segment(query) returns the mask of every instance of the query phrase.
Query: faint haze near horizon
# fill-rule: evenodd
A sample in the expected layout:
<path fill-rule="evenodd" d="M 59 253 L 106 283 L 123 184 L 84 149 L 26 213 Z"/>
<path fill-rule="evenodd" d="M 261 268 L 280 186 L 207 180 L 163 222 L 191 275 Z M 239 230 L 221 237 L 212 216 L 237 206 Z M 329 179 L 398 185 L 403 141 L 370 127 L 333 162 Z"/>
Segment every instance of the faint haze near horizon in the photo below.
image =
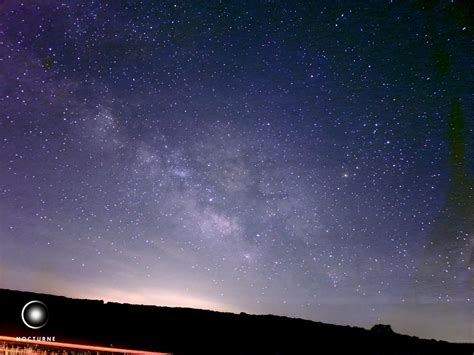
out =
<path fill-rule="evenodd" d="M 432 1 L 357 3 L 352 2 L 250 3 L 231 1 L 215 5 L 199 2 L 174 2 L 22 1 L 2 1 L 0 20 L 0 287 L 84 298 L 262 314 L 269 313 L 368 328 L 377 323 L 390 323 L 397 332 L 452 341 L 474 341 L 472 286 L 474 133 L 472 90 L 471 3 Z"/>

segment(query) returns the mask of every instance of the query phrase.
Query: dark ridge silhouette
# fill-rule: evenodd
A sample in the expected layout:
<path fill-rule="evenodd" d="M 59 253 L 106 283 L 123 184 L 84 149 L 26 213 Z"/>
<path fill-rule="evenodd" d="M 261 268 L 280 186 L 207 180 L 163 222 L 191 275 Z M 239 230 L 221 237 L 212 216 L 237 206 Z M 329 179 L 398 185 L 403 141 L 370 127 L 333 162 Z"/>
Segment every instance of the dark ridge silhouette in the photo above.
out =
<path fill-rule="evenodd" d="M 56 341 L 163 352 L 171 352 L 177 354 L 305 354 L 332 354 L 336 353 L 361 354 L 474 354 L 474 344 L 454 344 L 443 341 L 427 340 L 395 333 L 389 325 L 376 325 L 370 330 L 355 327 L 331 325 L 307 320 L 270 315 L 251 315 L 244 313 L 236 314 L 185 308 L 177 308 L 124 304 L 110 302 L 106 303 L 100 300 L 83 300 L 43 294 L 0 289 L 0 336 L 55 336 Z M 33 300 L 38 300 L 47 305 L 49 312 L 49 322 L 39 330 L 30 329 L 24 325 L 21 319 L 21 311 L 24 305 Z"/>

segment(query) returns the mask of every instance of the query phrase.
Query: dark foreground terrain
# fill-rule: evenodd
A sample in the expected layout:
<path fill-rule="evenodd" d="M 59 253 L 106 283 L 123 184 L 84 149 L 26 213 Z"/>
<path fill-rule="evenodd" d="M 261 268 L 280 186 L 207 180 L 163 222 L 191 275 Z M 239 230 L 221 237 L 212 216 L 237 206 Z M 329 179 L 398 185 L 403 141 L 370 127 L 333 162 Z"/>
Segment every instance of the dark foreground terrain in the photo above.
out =
<path fill-rule="evenodd" d="M 0 336 L 55 336 L 56 341 L 163 352 L 172 352 L 178 354 L 332 354 L 336 353 L 361 354 L 474 354 L 474 344 L 454 344 L 441 341 L 426 340 L 394 333 L 389 326 L 375 326 L 370 330 L 353 327 L 331 325 L 312 321 L 267 315 L 256 315 L 223 313 L 203 310 L 123 304 L 91 300 L 81 300 L 49 295 L 0 289 Z M 43 301 L 49 309 L 49 321 L 42 329 L 34 330 L 26 327 L 21 320 L 21 311 L 24 305 L 31 300 Z"/>

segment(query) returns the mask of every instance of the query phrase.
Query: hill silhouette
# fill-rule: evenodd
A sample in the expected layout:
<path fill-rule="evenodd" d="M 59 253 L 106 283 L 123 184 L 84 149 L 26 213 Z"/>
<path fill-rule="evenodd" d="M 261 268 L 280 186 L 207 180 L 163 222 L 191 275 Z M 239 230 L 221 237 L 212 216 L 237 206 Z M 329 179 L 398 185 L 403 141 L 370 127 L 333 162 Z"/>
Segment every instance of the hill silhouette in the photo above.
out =
<path fill-rule="evenodd" d="M 474 344 L 455 344 L 442 341 L 428 340 L 394 333 L 389 325 L 376 325 L 370 330 L 356 327 L 332 325 L 306 320 L 270 315 L 251 315 L 244 313 L 236 314 L 194 309 L 123 304 L 98 300 L 83 300 L 43 294 L 0 289 L 0 335 L 9 336 L 55 336 L 56 340 L 87 344 L 183 354 L 297 354 L 336 353 L 391 354 L 474 354 Z M 30 329 L 24 325 L 21 319 L 21 311 L 24 305 L 31 300 L 39 300 L 47 305 L 49 312 L 49 322 L 39 330 Z"/>

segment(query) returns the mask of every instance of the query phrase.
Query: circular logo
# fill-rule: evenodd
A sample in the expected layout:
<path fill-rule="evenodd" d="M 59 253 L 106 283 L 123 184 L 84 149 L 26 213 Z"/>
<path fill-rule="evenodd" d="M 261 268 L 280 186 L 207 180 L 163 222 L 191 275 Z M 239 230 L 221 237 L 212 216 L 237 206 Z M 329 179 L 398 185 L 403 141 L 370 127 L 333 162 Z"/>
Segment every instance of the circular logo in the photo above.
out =
<path fill-rule="evenodd" d="M 45 304 L 40 301 L 35 300 L 27 303 L 23 308 L 21 314 L 22 319 L 25 325 L 32 329 L 39 329 L 43 327 L 47 324 L 48 320 L 48 310 Z"/>

